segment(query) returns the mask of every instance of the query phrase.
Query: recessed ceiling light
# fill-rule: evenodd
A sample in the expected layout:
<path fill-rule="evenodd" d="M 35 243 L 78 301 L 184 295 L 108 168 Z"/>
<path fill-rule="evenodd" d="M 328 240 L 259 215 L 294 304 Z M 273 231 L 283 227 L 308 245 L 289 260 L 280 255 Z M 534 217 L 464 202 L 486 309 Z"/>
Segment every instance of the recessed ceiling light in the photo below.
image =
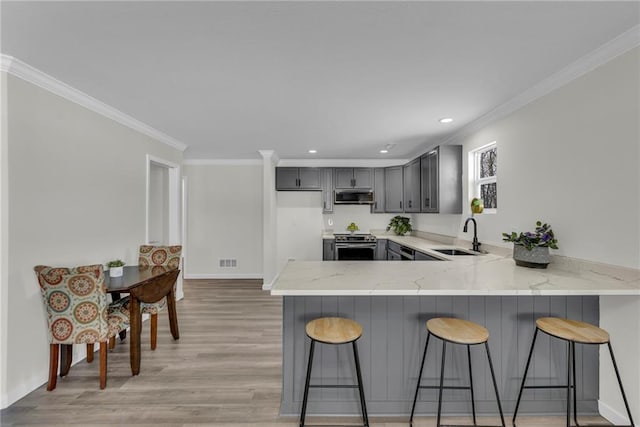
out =
<path fill-rule="evenodd" d="M 389 153 L 388 152 L 388 150 L 384 149 L 381 149 L 379 152 L 383 154 Z"/>
<path fill-rule="evenodd" d="M 444 124 L 453 122 L 453 119 L 451 118 L 441 118 L 439 121 L 439 122 Z"/>
<path fill-rule="evenodd" d="M 311 149 L 312 150 L 308 150 L 308 153 L 312 154 L 316 154 L 317 152 L 317 150 Z"/>

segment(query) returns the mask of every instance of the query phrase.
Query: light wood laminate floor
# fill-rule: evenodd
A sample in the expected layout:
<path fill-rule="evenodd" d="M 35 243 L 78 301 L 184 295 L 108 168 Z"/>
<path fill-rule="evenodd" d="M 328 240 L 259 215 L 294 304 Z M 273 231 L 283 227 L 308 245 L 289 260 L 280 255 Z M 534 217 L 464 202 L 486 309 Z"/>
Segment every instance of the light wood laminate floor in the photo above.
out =
<path fill-rule="evenodd" d="M 281 378 L 281 300 L 262 290 L 259 281 L 184 280 L 185 298 L 177 303 L 181 339 L 174 342 L 170 335 L 166 310 L 159 315 L 158 348 L 153 353 L 149 348 L 149 322 L 143 324 L 141 372 L 139 376 L 131 377 L 127 341 L 120 343 L 108 355 L 108 387 L 101 392 L 98 387 L 98 358 L 90 365 L 83 360 L 71 368 L 69 375 L 59 380 L 56 390 L 47 393 L 44 385 L 0 413 L 0 426 L 29 425 L 66 426 L 71 425 L 94 426 L 102 425 L 171 426 L 291 426 L 298 426 L 297 418 L 279 418 Z M 564 427 L 564 417 L 519 417 L 518 426 Z M 391 419 L 373 418 L 370 425 L 377 427 L 408 426 L 407 419 Z M 355 424 L 357 419 L 308 419 L 310 423 Z M 416 420 L 415 427 L 435 426 L 435 417 L 421 417 Z M 588 425 L 588 421 L 604 422 L 600 419 L 584 418 L 581 424 Z M 450 419 L 444 421 L 471 423 L 468 419 Z M 482 419 L 483 423 L 497 424 L 498 419 Z"/>

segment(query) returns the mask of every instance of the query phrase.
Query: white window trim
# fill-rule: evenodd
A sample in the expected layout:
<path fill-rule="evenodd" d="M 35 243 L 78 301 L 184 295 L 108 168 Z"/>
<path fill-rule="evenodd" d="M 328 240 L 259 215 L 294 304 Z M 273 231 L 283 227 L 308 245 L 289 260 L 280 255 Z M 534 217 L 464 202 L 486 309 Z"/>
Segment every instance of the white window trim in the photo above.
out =
<path fill-rule="evenodd" d="M 496 183 L 497 188 L 497 182 L 498 172 L 495 176 L 483 178 L 479 178 L 480 170 L 480 158 L 482 153 L 494 148 L 497 148 L 497 141 L 493 141 L 487 144 L 470 151 L 470 163 L 472 166 L 472 172 L 470 175 L 471 179 L 470 188 L 470 199 L 482 197 L 480 189 L 482 184 Z M 497 208 L 485 208 L 482 213 L 493 214 L 497 213 Z"/>

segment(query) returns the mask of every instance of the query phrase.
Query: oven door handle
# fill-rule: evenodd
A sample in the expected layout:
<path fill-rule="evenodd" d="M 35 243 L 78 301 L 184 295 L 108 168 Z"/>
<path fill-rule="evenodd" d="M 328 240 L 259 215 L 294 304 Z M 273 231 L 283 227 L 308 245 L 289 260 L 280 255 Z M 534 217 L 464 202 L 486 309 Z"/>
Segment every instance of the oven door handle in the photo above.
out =
<path fill-rule="evenodd" d="M 341 244 L 336 244 L 336 248 L 338 249 L 343 248 L 366 248 L 364 249 L 370 248 L 375 249 L 378 245 L 374 243 L 370 244 L 345 244 L 339 243 Z"/>

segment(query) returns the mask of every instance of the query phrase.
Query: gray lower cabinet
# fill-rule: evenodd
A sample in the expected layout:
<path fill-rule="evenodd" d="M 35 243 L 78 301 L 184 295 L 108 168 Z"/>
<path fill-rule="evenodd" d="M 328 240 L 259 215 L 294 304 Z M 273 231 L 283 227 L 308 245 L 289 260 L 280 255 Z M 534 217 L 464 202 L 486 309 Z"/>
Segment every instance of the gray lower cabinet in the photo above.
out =
<path fill-rule="evenodd" d="M 424 253 L 423 252 L 415 251 L 414 256 L 414 260 L 417 261 L 441 261 L 440 259 Z"/>
<path fill-rule="evenodd" d="M 404 212 L 421 212 L 420 200 L 421 196 L 420 191 L 421 181 L 420 177 L 421 171 L 420 157 L 403 166 L 403 180 L 404 202 Z"/>
<path fill-rule="evenodd" d="M 318 191 L 322 190 L 321 179 L 321 168 L 308 168 L 286 167 L 276 167 L 276 190 L 283 191 Z"/>
<path fill-rule="evenodd" d="M 462 213 L 462 146 L 458 145 L 440 146 L 421 156 L 421 212 L 430 213 L 438 213 L 457 214 Z"/>
<path fill-rule="evenodd" d="M 377 239 L 377 243 L 376 250 L 375 260 L 387 260 L 387 246 L 388 240 L 386 239 Z"/>
<path fill-rule="evenodd" d="M 323 261 L 331 261 L 335 260 L 335 240 L 333 239 L 323 239 Z"/>
<path fill-rule="evenodd" d="M 401 245 L 397 243 L 392 241 L 388 241 L 387 248 L 387 260 L 397 261 L 402 260 L 407 258 L 402 256 L 402 247 Z"/>
<path fill-rule="evenodd" d="M 336 189 L 360 189 L 369 190 L 373 188 L 373 169 L 369 168 L 334 168 L 334 180 Z"/>
<path fill-rule="evenodd" d="M 391 167 L 385 168 L 385 212 L 392 213 L 403 213 L 403 166 L 395 166 Z"/>
<path fill-rule="evenodd" d="M 373 188 L 375 201 L 373 205 L 371 205 L 371 213 L 385 213 L 385 168 L 375 168 L 373 171 Z"/>
<path fill-rule="evenodd" d="M 322 178 L 322 193 L 323 213 L 333 213 L 334 203 L 333 180 L 333 168 L 323 168 L 321 172 Z"/>

